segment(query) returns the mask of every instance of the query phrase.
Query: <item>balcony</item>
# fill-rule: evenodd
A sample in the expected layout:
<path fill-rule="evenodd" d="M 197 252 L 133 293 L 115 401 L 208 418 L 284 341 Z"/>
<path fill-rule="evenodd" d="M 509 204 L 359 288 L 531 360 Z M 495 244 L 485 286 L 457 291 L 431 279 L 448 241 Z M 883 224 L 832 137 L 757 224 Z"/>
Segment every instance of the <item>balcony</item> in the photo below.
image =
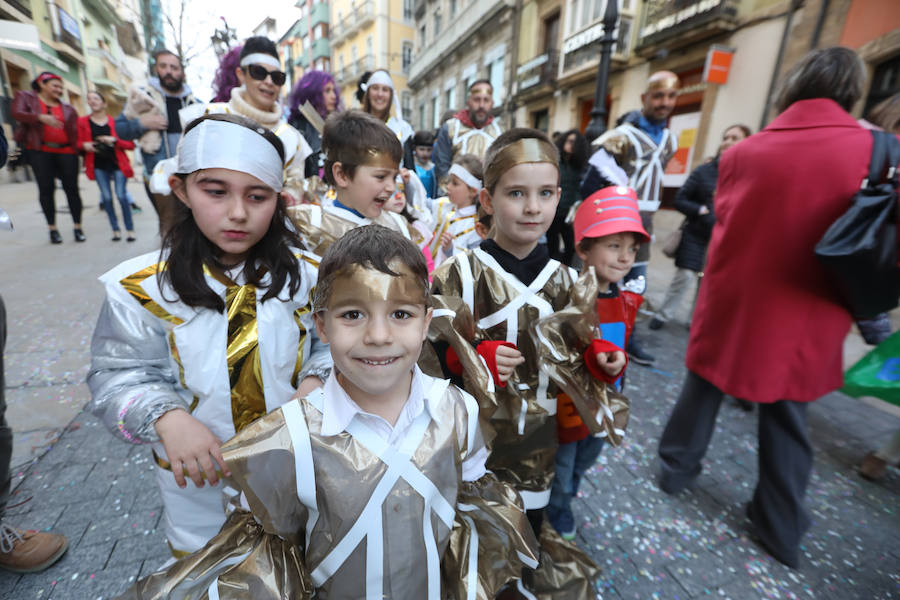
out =
<path fill-rule="evenodd" d="M 550 85 L 556 81 L 558 68 L 559 56 L 559 51 L 555 50 L 550 50 L 539 56 L 519 66 L 516 72 L 517 88 L 517 93 L 530 92 L 536 91 L 543 86 Z"/>
<path fill-rule="evenodd" d="M 59 5 L 53 4 L 54 11 L 53 16 L 56 19 L 51 19 L 54 33 L 53 38 L 56 50 L 70 60 L 84 64 L 85 60 L 82 45 L 82 38 L 80 29 L 77 20 Z"/>
<path fill-rule="evenodd" d="M 0 13 L 8 12 L 2 9 L 6 8 L 3 4 L 7 5 L 29 20 L 33 18 L 30 0 L 0 0 Z M 10 16 L 18 17 L 19 15 L 10 14 Z"/>
<path fill-rule="evenodd" d="M 408 85 L 413 88 L 423 77 L 440 63 L 452 60 L 451 55 L 457 48 L 468 42 L 473 33 L 488 23 L 494 16 L 514 4 L 513 0 L 504 0 L 500 1 L 484 1 L 474 2 L 447 23 L 447 27 L 427 47 L 422 49 L 414 59 L 410 69 Z"/>
<path fill-rule="evenodd" d="M 643 56 L 653 55 L 665 43 L 666 47 L 671 50 L 692 44 L 699 40 L 733 30 L 736 26 L 739 0 L 691 0 L 679 2 L 672 2 L 668 0 L 646 0 L 639 27 L 636 51 Z"/>
<path fill-rule="evenodd" d="M 364 72 L 374 70 L 374 56 L 367 54 L 344 68 L 340 69 L 335 72 L 335 79 L 339 85 L 354 84 Z"/>
<path fill-rule="evenodd" d="M 330 46 L 328 40 L 324 38 L 321 38 L 314 41 L 311 48 L 312 60 L 313 62 L 321 57 L 330 57 Z M 310 48 L 303 48 L 302 52 L 295 58 L 294 65 L 306 69 L 310 63 Z"/>
<path fill-rule="evenodd" d="M 373 0 L 365 0 L 364 2 L 351 5 L 351 10 L 350 14 L 344 17 L 338 22 L 334 23 L 331 30 L 331 38 L 334 44 L 339 45 L 346 39 L 353 36 L 359 29 L 366 26 L 374 21 L 374 4 Z"/>

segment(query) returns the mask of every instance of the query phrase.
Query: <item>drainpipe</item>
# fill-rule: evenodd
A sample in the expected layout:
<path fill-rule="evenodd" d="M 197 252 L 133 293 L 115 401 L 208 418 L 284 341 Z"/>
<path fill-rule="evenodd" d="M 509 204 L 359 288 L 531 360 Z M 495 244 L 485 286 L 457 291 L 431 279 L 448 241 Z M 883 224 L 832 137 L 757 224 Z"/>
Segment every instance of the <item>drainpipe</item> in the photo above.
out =
<path fill-rule="evenodd" d="M 767 123 L 767 116 L 771 107 L 772 101 L 772 95 L 777 84 L 786 48 L 788 37 L 790 31 L 794 13 L 804 0 L 790 0 L 790 5 L 788 11 L 784 29 L 780 44 L 775 66 L 774 66 L 770 83 L 766 96 L 766 101 L 759 126 L 756 131 L 762 130 Z"/>
<path fill-rule="evenodd" d="M 820 37 L 824 24 L 830 3 L 830 0 L 822 0 L 816 24 L 810 43 L 809 49 L 812 50 L 818 47 Z"/>

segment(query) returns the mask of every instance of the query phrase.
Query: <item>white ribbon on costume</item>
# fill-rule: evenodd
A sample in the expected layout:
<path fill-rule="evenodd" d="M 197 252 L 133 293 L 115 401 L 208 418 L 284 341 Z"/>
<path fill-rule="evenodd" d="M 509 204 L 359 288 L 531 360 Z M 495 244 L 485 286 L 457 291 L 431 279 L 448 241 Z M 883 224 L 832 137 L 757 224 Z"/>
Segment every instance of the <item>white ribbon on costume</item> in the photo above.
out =
<path fill-rule="evenodd" d="M 482 189 L 482 181 L 477 178 L 469 172 L 460 164 L 454 163 L 449 170 L 449 175 L 455 175 L 469 187 L 479 191 Z"/>
<path fill-rule="evenodd" d="M 294 451 L 295 459 L 295 472 L 297 497 L 308 510 L 308 514 L 306 526 L 306 548 L 308 548 L 311 534 L 319 515 L 316 494 L 316 480 L 309 431 L 305 417 L 298 401 L 294 400 L 282 406 L 281 409 Z M 316 390 L 321 395 L 321 387 Z"/>
<path fill-rule="evenodd" d="M 239 66 L 243 67 L 252 64 L 258 64 L 267 66 L 281 70 L 281 65 L 277 58 L 265 53 L 252 53 L 241 59 Z"/>
<path fill-rule="evenodd" d="M 313 583 L 318 587 L 334 575 L 363 539 L 367 539 L 366 578 L 366 600 L 381 600 L 383 592 L 383 526 L 381 520 L 381 511 L 384 502 L 398 480 L 402 478 L 424 499 L 426 510 L 423 524 L 427 524 L 424 534 L 425 540 L 429 600 L 438 600 L 440 591 L 439 555 L 433 533 L 429 537 L 431 512 L 435 512 L 448 528 L 452 528 L 455 512 L 452 505 L 442 496 L 439 490 L 412 462 L 412 457 L 425 435 L 431 416 L 424 410 L 415 420 L 402 439 L 399 449 L 393 448 L 355 416 L 346 429 L 353 438 L 381 460 L 388 468 L 382 477 L 369 500 L 354 524 L 347 533 L 312 572 Z M 437 386 L 432 386 L 428 393 L 443 393 L 449 383 L 442 379 Z M 319 394 L 307 398 L 321 412 L 323 395 Z"/>
<path fill-rule="evenodd" d="M 243 554 L 226 559 L 216 565 L 217 569 L 222 572 L 229 567 L 243 562 L 253 551 L 249 551 Z M 207 593 L 209 600 L 220 600 L 218 589 L 218 575 L 212 582 L 208 588 Z"/>
<path fill-rule="evenodd" d="M 234 170 L 252 175 L 277 192 L 282 191 L 283 171 L 283 162 L 274 145 L 261 135 L 267 130 L 261 127 L 256 130 L 234 123 L 210 119 L 201 122 L 187 132 L 181 139 L 178 145 L 178 166 L 174 173 L 189 174 L 202 169 L 220 168 Z"/>
<path fill-rule="evenodd" d="M 640 211 L 656 211 L 660 204 L 660 188 L 665 169 L 662 163 L 661 155 L 668 145 L 670 138 L 670 133 L 668 129 L 664 130 L 662 139 L 657 146 L 645 132 L 632 125 L 621 129 L 629 139 L 636 151 L 634 170 L 629 186 L 642 195 L 638 203 Z M 637 151 L 642 146 L 641 141 L 648 146 L 655 146 L 654 150 L 646 160 Z M 661 184 L 647 190 L 643 189 L 649 182 L 654 180 Z"/>

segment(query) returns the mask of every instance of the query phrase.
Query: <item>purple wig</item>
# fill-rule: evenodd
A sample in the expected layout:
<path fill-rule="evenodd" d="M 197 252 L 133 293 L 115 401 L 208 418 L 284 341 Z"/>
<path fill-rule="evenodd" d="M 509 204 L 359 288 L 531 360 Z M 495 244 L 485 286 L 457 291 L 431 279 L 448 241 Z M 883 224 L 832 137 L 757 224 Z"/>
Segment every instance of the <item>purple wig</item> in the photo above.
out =
<path fill-rule="evenodd" d="M 240 54 L 243 46 L 238 46 L 229 50 L 220 60 L 212 85 L 213 94 L 214 94 L 213 102 L 228 102 L 231 98 L 231 92 L 233 88 L 239 87 L 240 83 L 235 72 L 240 63 Z"/>
<path fill-rule="evenodd" d="M 343 110 L 339 89 L 332 75 L 328 72 L 316 70 L 311 70 L 306 72 L 293 89 L 288 98 L 288 104 L 290 108 L 290 117 L 292 121 L 300 117 L 299 106 L 308 101 L 323 118 L 327 117 L 324 101 L 323 91 L 328 83 L 333 83 L 337 101 L 335 112 Z"/>

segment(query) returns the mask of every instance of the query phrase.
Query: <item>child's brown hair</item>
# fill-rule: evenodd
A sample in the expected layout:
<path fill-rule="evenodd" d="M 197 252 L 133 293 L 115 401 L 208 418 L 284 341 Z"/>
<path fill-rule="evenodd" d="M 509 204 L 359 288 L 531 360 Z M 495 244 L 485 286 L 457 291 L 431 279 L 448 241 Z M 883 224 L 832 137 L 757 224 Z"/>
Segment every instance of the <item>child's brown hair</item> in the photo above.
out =
<path fill-rule="evenodd" d="M 481 160 L 476 155 L 470 154 L 461 154 L 453 160 L 453 164 L 459 164 L 474 177 L 480 181 L 483 181 L 483 168 Z"/>
<path fill-rule="evenodd" d="M 549 162 L 558 168 L 559 162 L 559 154 L 557 148 L 546 134 L 538 130 L 529 128 L 514 128 L 503 133 L 495 139 L 486 151 L 483 164 L 484 187 L 492 195 L 497 183 L 503 174 L 517 164 L 528 162 Z M 525 154 L 525 160 L 517 160 L 518 157 L 511 155 L 508 149 L 512 145 L 523 146 Z M 530 139 L 535 141 L 529 144 Z"/>
<path fill-rule="evenodd" d="M 352 179 L 358 166 L 370 164 L 380 154 L 385 154 L 399 166 L 403 156 L 403 149 L 396 134 L 377 118 L 357 109 L 330 115 L 325 124 L 322 137 L 322 150 L 326 157 L 324 164 L 324 175 L 327 183 L 335 185 L 333 167 L 335 163 L 340 162 L 343 172 Z"/>

